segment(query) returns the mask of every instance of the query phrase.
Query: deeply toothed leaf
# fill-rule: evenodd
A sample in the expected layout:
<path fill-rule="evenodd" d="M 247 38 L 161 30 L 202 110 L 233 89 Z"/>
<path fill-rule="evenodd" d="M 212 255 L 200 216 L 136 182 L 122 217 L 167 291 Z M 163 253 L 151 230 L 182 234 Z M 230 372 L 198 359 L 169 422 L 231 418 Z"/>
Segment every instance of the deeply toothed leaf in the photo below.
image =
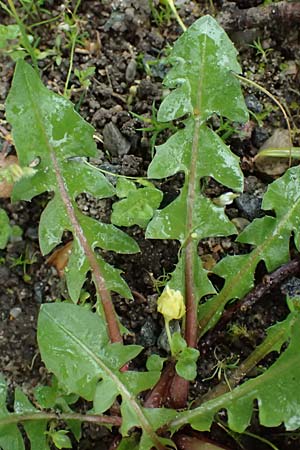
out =
<path fill-rule="evenodd" d="M 273 211 L 274 216 L 267 216 L 253 221 L 238 237 L 239 242 L 252 244 L 254 248 L 250 253 L 245 255 L 228 256 L 215 266 L 214 272 L 225 279 L 225 285 L 219 294 L 199 307 L 200 326 L 203 333 L 215 324 L 222 313 L 225 306 L 229 300 L 241 298 L 253 287 L 256 267 L 260 261 L 264 261 L 269 272 L 289 261 L 289 253 L 290 237 L 294 236 L 295 245 L 299 250 L 300 204 L 300 167 L 292 167 L 282 177 L 271 184 L 264 196 L 262 206 L 266 211 Z"/>
<path fill-rule="evenodd" d="M 22 60 L 17 64 L 11 89 L 6 104 L 7 118 L 12 125 L 15 144 L 21 166 L 26 166 L 37 160 L 33 177 L 21 179 L 14 187 L 13 200 L 29 200 L 33 197 L 46 191 L 53 193 L 53 198 L 42 213 L 39 229 L 40 248 L 45 255 L 61 242 L 64 231 L 72 232 L 77 244 L 72 247 L 80 258 L 75 264 L 72 256 L 69 267 L 68 285 L 73 300 L 77 301 L 90 266 L 78 235 L 82 233 L 91 249 L 99 248 L 124 253 L 134 253 L 138 251 L 138 247 L 134 240 L 113 226 L 101 223 L 82 215 L 79 210 L 76 201 L 77 196 L 82 193 L 87 193 L 101 199 L 113 196 L 115 189 L 99 171 L 85 163 L 85 157 L 96 156 L 97 151 L 93 138 L 93 128 L 76 113 L 71 102 L 52 92 L 43 85 L 34 70 Z M 126 297 L 130 297 L 129 290 L 116 269 L 109 268 L 102 258 L 100 264 L 105 265 L 104 276 L 110 289 L 115 290 Z M 75 226 L 70 214 L 71 209 L 80 227 Z M 77 278 L 72 271 L 79 269 Z M 108 277 L 113 274 L 111 281 Z"/>
<path fill-rule="evenodd" d="M 241 192 L 243 188 L 243 177 L 239 164 L 239 158 L 232 153 L 230 149 L 208 125 L 207 120 L 215 113 L 223 117 L 242 122 L 248 119 L 248 114 L 241 91 L 240 84 L 232 72 L 240 72 L 240 67 L 236 59 L 237 52 L 226 34 L 213 18 L 206 16 L 196 21 L 178 40 L 171 51 L 170 60 L 172 67 L 165 78 L 164 83 L 171 91 L 162 102 L 158 112 L 158 120 L 163 122 L 181 118 L 187 114 L 182 127 L 163 144 L 157 147 L 155 156 L 148 169 L 148 177 L 159 179 L 172 176 L 180 172 L 184 173 L 184 183 L 177 198 L 164 208 L 157 210 L 146 231 L 146 237 L 158 239 L 176 239 L 182 243 L 182 254 L 179 266 L 173 275 L 177 280 L 169 282 L 177 286 L 178 280 L 182 283 L 180 289 L 184 290 L 186 270 L 185 245 L 192 246 L 193 258 L 198 267 L 194 269 L 193 290 L 198 298 L 214 291 L 201 264 L 198 260 L 197 247 L 200 240 L 214 236 L 225 236 L 235 234 L 237 230 L 224 213 L 224 208 L 216 205 L 205 194 L 201 186 L 202 180 L 211 177 L 228 188 Z"/>

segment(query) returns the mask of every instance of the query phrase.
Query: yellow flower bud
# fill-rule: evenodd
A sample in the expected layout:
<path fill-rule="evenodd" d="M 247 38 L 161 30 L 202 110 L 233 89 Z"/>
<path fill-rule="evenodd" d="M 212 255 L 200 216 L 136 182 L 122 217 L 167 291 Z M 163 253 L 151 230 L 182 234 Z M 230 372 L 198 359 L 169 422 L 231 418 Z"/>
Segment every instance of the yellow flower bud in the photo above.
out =
<path fill-rule="evenodd" d="M 164 291 L 157 301 L 157 307 L 158 311 L 163 315 L 166 322 L 175 319 L 179 319 L 183 317 L 186 311 L 186 310 L 182 294 L 179 290 L 170 289 L 168 285 L 167 285 Z"/>

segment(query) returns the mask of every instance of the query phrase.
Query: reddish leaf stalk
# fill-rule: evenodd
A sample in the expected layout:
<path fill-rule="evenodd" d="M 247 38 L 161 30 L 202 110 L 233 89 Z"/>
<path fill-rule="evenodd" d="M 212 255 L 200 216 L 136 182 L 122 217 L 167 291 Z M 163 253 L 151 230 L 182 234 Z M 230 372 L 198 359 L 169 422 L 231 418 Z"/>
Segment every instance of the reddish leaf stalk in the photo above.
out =
<path fill-rule="evenodd" d="M 185 338 L 188 346 L 193 348 L 197 347 L 197 302 L 194 283 L 194 255 L 197 250 L 197 246 L 191 236 L 194 227 L 193 220 L 193 212 L 195 204 L 197 179 L 197 174 L 196 174 L 200 127 L 201 123 L 199 116 L 195 116 L 195 127 L 192 145 L 192 156 L 190 166 L 190 173 L 187 198 L 187 235 L 188 237 L 185 252 L 185 282 L 186 304 Z"/>
<path fill-rule="evenodd" d="M 195 126 L 192 145 L 192 155 L 190 165 L 189 181 L 188 185 L 187 202 L 187 217 L 186 230 L 187 240 L 184 252 L 185 262 L 185 298 L 186 306 L 185 329 L 184 335 L 188 347 L 196 348 L 198 338 L 197 333 L 197 301 L 194 282 L 194 256 L 198 246 L 191 236 L 194 227 L 193 214 L 197 192 L 197 172 L 196 174 L 199 139 L 199 135 L 201 123 L 199 115 L 195 115 Z M 188 398 L 189 382 L 175 374 L 173 381 L 170 388 L 170 393 L 171 405 L 175 408 L 181 408 L 185 407 Z"/>
<path fill-rule="evenodd" d="M 170 361 L 162 373 L 160 378 L 156 385 L 150 392 L 146 398 L 143 406 L 147 408 L 158 408 L 163 406 L 167 402 L 169 393 L 169 389 L 175 373 L 174 361 Z"/>
<path fill-rule="evenodd" d="M 106 287 L 105 282 L 95 255 L 85 236 L 76 216 L 71 200 L 64 182 L 56 156 L 54 152 L 50 151 L 51 158 L 54 168 L 61 197 L 65 205 L 68 216 L 72 225 L 75 236 L 77 237 L 89 262 L 92 271 L 95 284 L 98 293 L 102 301 L 104 313 L 105 315 L 110 341 L 114 343 L 118 342 L 122 342 L 122 338 L 117 320 L 116 315 L 110 294 Z"/>
<path fill-rule="evenodd" d="M 108 424 L 120 427 L 122 424 L 122 418 L 117 416 L 94 415 L 90 414 L 68 413 L 60 413 L 62 414 L 47 412 L 29 412 L 20 414 L 16 413 L 13 413 L 0 419 L 0 426 L 10 425 L 30 421 L 60 420 L 64 421 L 69 420 L 76 420 L 82 422 L 86 422 L 98 424 Z"/>

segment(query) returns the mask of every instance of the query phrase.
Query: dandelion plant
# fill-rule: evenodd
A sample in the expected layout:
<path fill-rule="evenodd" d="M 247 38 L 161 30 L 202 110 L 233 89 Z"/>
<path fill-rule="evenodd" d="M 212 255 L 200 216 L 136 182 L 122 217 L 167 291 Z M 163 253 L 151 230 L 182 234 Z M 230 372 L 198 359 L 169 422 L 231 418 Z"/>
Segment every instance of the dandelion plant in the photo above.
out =
<path fill-rule="evenodd" d="M 288 299 L 289 312 L 284 320 L 267 329 L 265 338 L 245 360 L 234 363 L 231 374 L 205 395 L 188 405 L 189 384 L 198 376 L 197 367 L 199 339 L 219 321 L 227 302 L 239 300 L 252 289 L 256 267 L 263 260 L 269 273 L 290 260 L 290 242 L 300 251 L 300 169 L 294 166 L 269 186 L 263 200 L 264 217 L 253 220 L 240 235 L 226 214 L 225 205 L 243 190 L 243 177 L 238 158 L 213 130 L 210 119 L 214 114 L 237 123 L 249 119 L 237 75 L 241 71 L 234 46 L 226 34 L 213 18 L 206 16 L 196 21 L 175 43 L 169 59 L 171 67 L 163 82 L 169 91 L 158 111 L 157 121 L 163 123 L 175 121 L 177 131 L 163 144 L 158 146 L 148 170 L 148 178 L 159 181 L 183 172 L 184 180 L 178 196 L 166 206 L 159 208 L 163 194 L 146 179 L 127 180 L 122 177 L 114 188 L 100 170 L 86 162 L 97 153 L 93 137 L 93 128 L 78 115 L 69 101 L 44 87 L 36 72 L 24 60 L 17 63 L 11 89 L 6 104 L 7 119 L 11 125 L 20 168 L 31 168 L 30 176 L 18 178 L 14 186 L 12 200 L 29 200 L 46 192 L 48 202 L 41 216 L 39 227 L 39 240 L 42 253 L 46 255 L 68 238 L 71 253 L 65 274 L 69 295 L 69 300 L 42 305 L 38 320 L 37 339 L 42 359 L 54 380 L 51 386 L 38 387 L 31 402 L 20 390 L 16 389 L 13 409 L 6 406 L 7 388 L 5 380 L 0 377 L 0 447 L 4 450 L 24 450 L 24 432 L 28 437 L 32 450 L 48 450 L 53 443 L 70 449 L 69 431 L 62 428 L 62 421 L 76 440 L 80 439 L 80 425 L 83 421 L 117 427 L 119 431 L 119 449 L 161 450 L 169 448 L 192 449 L 204 442 L 193 435 L 186 437 L 188 426 L 200 431 L 208 431 L 220 410 L 226 410 L 229 428 L 242 433 L 250 423 L 256 400 L 260 424 L 271 427 L 283 424 L 288 431 L 300 427 L 300 397 L 298 385 L 300 374 L 299 344 L 300 340 L 299 299 Z M 106 262 L 102 250 L 131 254 L 139 250 L 135 240 L 115 226 L 146 226 L 146 239 L 178 240 L 180 247 L 177 264 L 157 302 L 158 310 L 164 317 L 171 353 L 164 357 L 154 354 L 147 359 L 144 371 L 135 370 L 135 359 L 144 349 L 138 345 L 124 345 L 111 297 L 111 291 L 130 299 L 131 293 L 119 270 Z M 229 236 L 233 239 L 237 235 L 237 241 L 252 246 L 247 254 L 226 256 L 214 267 L 213 272 L 224 279 L 224 287 L 218 293 L 197 252 L 202 240 L 214 236 Z M 84 192 L 102 199 L 116 195 L 120 198 L 113 206 L 111 219 L 114 225 L 100 222 L 84 214 L 78 206 L 77 197 Z M 87 308 L 77 302 L 89 272 L 95 285 L 97 300 Z M 245 376 L 271 351 L 279 356 L 264 372 L 245 381 Z M 213 178 L 226 194 L 218 200 L 209 198 L 205 189 L 206 181 Z M 0 210 L 2 227 L 0 247 L 4 247 L 9 237 L 10 228 L 8 216 Z M 80 396 L 91 403 L 88 413 L 78 413 L 73 406 Z M 170 324 L 173 319 L 180 321 L 181 331 L 172 334 Z"/>

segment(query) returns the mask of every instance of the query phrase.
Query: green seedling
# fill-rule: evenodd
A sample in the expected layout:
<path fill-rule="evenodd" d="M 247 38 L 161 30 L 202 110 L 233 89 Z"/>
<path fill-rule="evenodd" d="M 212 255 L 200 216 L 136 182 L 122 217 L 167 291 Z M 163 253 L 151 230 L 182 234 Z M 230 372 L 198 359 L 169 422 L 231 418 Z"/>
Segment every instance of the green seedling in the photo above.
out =
<path fill-rule="evenodd" d="M 220 120 L 220 124 L 218 128 L 216 129 L 216 133 L 221 137 L 224 142 L 225 142 L 233 135 L 239 133 L 241 134 L 241 132 L 237 131 L 233 124 L 230 121 L 226 120 L 224 120 L 221 116 Z"/>
<path fill-rule="evenodd" d="M 155 290 L 158 294 L 161 292 L 161 288 L 164 288 L 167 284 L 170 279 L 170 274 L 165 272 L 165 270 L 164 270 L 162 275 L 158 276 L 160 277 L 155 278 L 152 273 L 149 273 L 150 278 L 152 283 Z"/>
<path fill-rule="evenodd" d="M 235 324 L 230 325 L 230 326 L 227 331 L 233 342 L 237 341 L 242 338 L 249 340 L 251 343 L 255 344 L 255 337 L 252 331 L 248 329 L 246 325 L 242 325 L 234 323 Z"/>
<path fill-rule="evenodd" d="M 219 359 L 217 355 L 217 350 L 215 347 L 214 351 L 214 355 L 217 362 L 213 367 L 213 371 L 211 376 L 207 377 L 202 380 L 203 381 L 213 380 L 216 376 L 219 382 L 224 378 L 225 381 L 230 391 L 232 390 L 232 389 L 229 382 L 227 372 L 234 369 L 237 369 L 240 358 L 235 358 L 234 354 L 230 356 L 222 359 Z"/>
<path fill-rule="evenodd" d="M 90 66 L 85 69 L 81 70 L 79 70 L 75 68 L 74 73 L 74 74 L 78 79 L 82 89 L 84 90 L 88 90 L 91 84 L 91 78 L 94 76 L 95 72 L 95 66 Z"/>
<path fill-rule="evenodd" d="M 36 18 L 36 16 L 40 17 L 43 9 L 42 8 L 44 4 L 44 0 L 20 0 L 21 5 L 24 11 L 29 18 L 34 19 Z"/>
<path fill-rule="evenodd" d="M 186 28 L 179 15 L 176 8 L 173 0 L 158 0 L 158 4 L 155 5 L 153 0 L 149 0 L 150 10 L 151 8 L 151 13 L 156 24 L 160 26 L 165 23 L 168 25 L 170 24 L 170 20 L 173 15 L 177 21 L 183 31 L 187 29 Z"/>
<path fill-rule="evenodd" d="M 266 63 L 268 59 L 268 57 L 273 51 L 273 49 L 271 48 L 264 48 L 262 43 L 261 42 L 260 38 L 259 38 L 251 44 L 249 46 L 255 49 L 256 51 L 256 55 L 260 56 L 262 60 L 262 61 Z"/>
<path fill-rule="evenodd" d="M 54 444 L 57 449 L 65 449 L 72 448 L 72 443 L 69 437 L 67 436 L 68 432 L 67 430 L 56 430 L 55 427 L 54 423 L 51 423 L 50 426 L 49 431 L 46 431 L 45 434 L 53 444 Z"/>
<path fill-rule="evenodd" d="M 159 134 L 166 130 L 176 131 L 176 126 L 170 121 L 166 123 L 163 123 L 157 120 L 157 110 L 153 102 L 152 109 L 152 113 L 151 118 L 147 118 L 138 114 L 131 112 L 132 115 L 146 124 L 150 124 L 143 128 L 138 128 L 137 131 L 141 131 L 145 132 L 150 133 L 151 136 L 150 141 L 151 155 L 153 158 L 156 142 Z"/>
<path fill-rule="evenodd" d="M 151 10 L 151 14 L 155 23 L 157 26 L 161 26 L 164 24 L 169 25 L 172 15 L 172 11 L 169 4 L 167 0 L 159 0 L 158 2 L 154 0 L 149 0 L 150 10 Z"/>
<path fill-rule="evenodd" d="M 69 439 L 64 428 L 60 434 L 57 423 L 62 420 L 78 440 L 81 422 L 118 427 L 121 438 L 120 447 L 141 450 L 174 448 L 173 436 L 176 431 L 188 425 L 197 430 L 208 432 L 221 409 L 227 411 L 229 429 L 241 433 L 247 429 L 253 412 L 253 404 L 257 402 L 260 422 L 263 426 L 272 427 L 282 424 L 290 431 L 300 427 L 299 354 L 300 332 L 300 312 L 295 303 L 286 318 L 266 330 L 266 337 L 245 360 L 237 364 L 236 358 L 218 360 L 213 373 L 221 382 L 188 407 L 189 382 L 197 376 L 198 347 L 199 339 L 217 323 L 227 305 L 244 297 L 254 286 L 257 266 L 263 261 L 267 271 L 272 271 L 289 261 L 292 240 L 294 250 L 300 250 L 300 168 L 293 167 L 271 184 L 264 196 L 262 206 L 265 216 L 250 223 L 237 237 L 237 241 L 252 247 L 247 254 L 226 256 L 213 267 L 213 273 L 224 279 L 224 287 L 217 291 L 197 252 L 201 240 L 213 237 L 238 235 L 237 230 L 227 216 L 224 202 L 217 204 L 205 194 L 205 179 L 212 178 L 228 190 L 231 197 L 243 191 L 243 178 L 238 159 L 210 126 L 210 120 L 215 113 L 224 120 L 244 123 L 249 118 L 240 86 L 240 67 L 236 59 L 237 53 L 229 38 L 213 18 L 205 15 L 195 22 L 175 43 L 170 56 L 171 67 L 163 81 L 168 91 L 157 112 L 156 122 L 167 129 L 175 121 L 178 126 L 166 142 L 156 147 L 156 153 L 148 169 L 149 179 L 163 180 L 183 172 L 184 181 L 178 196 L 165 207 L 152 204 L 151 214 L 143 218 L 147 239 L 177 240 L 180 247 L 178 260 L 157 305 L 168 323 L 173 317 L 181 321 L 182 333 L 168 333 L 171 351 L 166 360 L 154 354 L 148 358 L 145 371 L 134 370 L 134 360 L 143 350 L 142 346 L 123 344 L 122 329 L 111 299 L 111 291 L 129 299 L 133 297 L 119 269 L 107 264 L 103 255 L 107 250 L 128 255 L 139 251 L 137 244 L 130 236 L 112 224 L 103 223 L 83 214 L 77 204 L 78 195 L 84 192 L 101 199 L 114 197 L 116 193 L 129 204 L 130 196 L 146 189 L 156 190 L 147 179 L 123 180 L 114 188 L 101 171 L 86 163 L 86 159 L 97 155 L 93 128 L 76 113 L 70 101 L 44 87 L 37 73 L 25 61 L 18 61 L 6 106 L 7 119 L 11 126 L 20 167 L 29 167 L 32 161 L 38 162 L 31 177 L 22 177 L 15 182 L 12 201 L 29 200 L 42 193 L 51 192 L 51 199 L 45 206 L 39 222 L 39 241 L 42 253 L 46 255 L 61 243 L 65 231 L 73 235 L 73 245 L 65 274 L 69 300 L 41 305 L 37 328 L 37 338 L 41 357 L 48 371 L 54 374 L 61 389 L 60 397 L 82 398 L 92 403 L 89 413 L 77 413 L 71 402 L 65 401 L 64 409 L 56 410 L 57 394 L 48 407 L 40 401 L 31 402 L 20 390 L 16 388 L 14 404 L 6 408 L 7 387 L 5 380 L 0 377 L 0 447 L 4 450 L 24 450 L 23 436 L 25 432 L 33 448 L 49 450 L 48 435 L 50 426 L 52 440 L 56 446 L 68 448 Z M 143 400 L 142 393 L 148 390 L 160 401 L 156 390 L 166 371 L 175 368 L 167 387 L 168 408 Z M 260 375 L 244 381 L 244 376 L 271 352 L 280 354 L 275 362 Z M 91 279 L 97 295 L 90 299 L 91 308 L 78 304 L 87 276 Z M 171 313 L 166 313 L 162 300 L 167 297 Z M 110 409 L 117 401 L 120 407 Z M 66 85 L 68 91 L 70 68 Z"/>
<path fill-rule="evenodd" d="M 263 127 L 264 123 L 264 120 L 268 118 L 272 112 L 274 112 L 278 111 L 278 107 L 275 106 L 270 103 L 268 103 L 264 105 L 264 109 L 261 112 L 257 113 L 252 112 L 254 111 L 249 111 L 250 115 L 253 117 L 260 127 Z"/>
<path fill-rule="evenodd" d="M 136 224 L 143 228 L 147 226 L 155 211 L 160 205 L 163 196 L 160 190 L 156 189 L 154 185 L 148 181 L 144 182 L 144 186 L 140 188 L 137 188 L 135 183 L 125 178 L 119 178 L 116 185 L 116 194 L 122 200 L 114 203 L 111 218 L 112 223 L 118 226 L 131 226 Z M 143 182 L 143 179 L 138 181 Z"/>
<path fill-rule="evenodd" d="M 281 0 L 264 0 L 263 5 L 267 6 L 268 5 L 277 3 Z"/>
<path fill-rule="evenodd" d="M 10 267 L 13 267 L 22 266 L 23 272 L 23 279 L 26 283 L 31 281 L 31 276 L 27 273 L 28 267 L 37 262 L 36 254 L 35 253 L 31 254 L 28 247 L 26 247 L 25 254 L 21 255 L 17 258 L 12 258 Z"/>

